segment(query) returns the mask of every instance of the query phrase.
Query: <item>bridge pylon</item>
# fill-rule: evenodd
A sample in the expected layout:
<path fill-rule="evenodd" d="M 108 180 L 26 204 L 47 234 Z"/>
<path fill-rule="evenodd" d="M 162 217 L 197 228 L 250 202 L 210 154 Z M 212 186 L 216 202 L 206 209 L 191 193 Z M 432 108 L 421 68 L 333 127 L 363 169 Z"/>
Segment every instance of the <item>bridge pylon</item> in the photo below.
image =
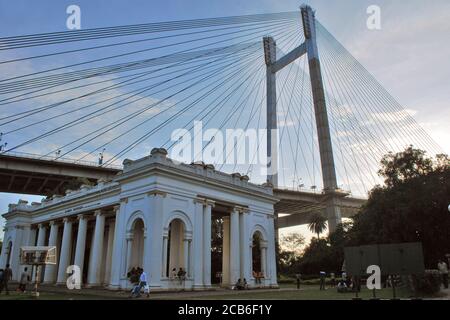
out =
<path fill-rule="evenodd" d="M 309 70 L 312 92 L 321 164 L 324 193 L 327 195 L 326 200 L 326 212 L 328 223 L 329 231 L 333 232 L 342 221 L 340 209 L 338 205 L 342 193 L 338 191 L 335 165 L 328 117 L 316 35 L 315 12 L 310 6 L 305 5 L 300 8 L 304 33 L 305 37 L 305 42 L 284 56 L 277 60 L 276 55 L 276 41 L 271 37 L 264 37 L 263 42 L 264 46 L 267 77 L 267 156 L 268 158 L 267 179 L 276 189 L 278 186 L 278 177 L 277 173 L 278 165 L 278 157 L 277 152 L 278 148 L 277 125 L 276 73 L 288 65 L 306 54 L 308 59 Z"/>

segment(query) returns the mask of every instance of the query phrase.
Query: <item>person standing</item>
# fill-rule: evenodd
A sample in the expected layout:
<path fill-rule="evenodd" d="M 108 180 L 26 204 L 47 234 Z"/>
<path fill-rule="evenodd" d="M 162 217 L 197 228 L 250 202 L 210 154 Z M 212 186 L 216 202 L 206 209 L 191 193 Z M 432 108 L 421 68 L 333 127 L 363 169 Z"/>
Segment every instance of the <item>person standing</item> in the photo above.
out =
<path fill-rule="evenodd" d="M 325 290 L 325 286 L 326 272 L 322 271 L 320 273 L 320 291 Z"/>
<path fill-rule="evenodd" d="M 336 280 L 335 273 L 331 273 L 330 275 L 331 281 L 331 287 L 334 288 L 336 287 Z"/>
<path fill-rule="evenodd" d="M 296 280 L 297 290 L 300 290 L 301 274 L 296 274 Z"/>
<path fill-rule="evenodd" d="M 4 268 L 3 277 L 3 286 L 5 290 L 7 296 L 8 294 L 9 296 L 9 292 L 8 283 L 12 278 L 12 271 L 9 264 L 7 264 L 5 270 Z"/>
<path fill-rule="evenodd" d="M 449 272 L 447 264 L 442 260 L 441 259 L 438 263 L 438 268 L 440 275 L 441 275 L 443 284 L 445 289 L 448 289 L 449 287 L 449 282 L 448 278 L 449 276 Z"/>
<path fill-rule="evenodd" d="M 30 281 L 30 277 L 27 271 L 29 269 L 26 267 L 25 266 L 24 270 L 21 275 L 19 285 L 19 290 L 23 293 L 25 293 L 26 289 L 26 286 L 29 281 Z"/>

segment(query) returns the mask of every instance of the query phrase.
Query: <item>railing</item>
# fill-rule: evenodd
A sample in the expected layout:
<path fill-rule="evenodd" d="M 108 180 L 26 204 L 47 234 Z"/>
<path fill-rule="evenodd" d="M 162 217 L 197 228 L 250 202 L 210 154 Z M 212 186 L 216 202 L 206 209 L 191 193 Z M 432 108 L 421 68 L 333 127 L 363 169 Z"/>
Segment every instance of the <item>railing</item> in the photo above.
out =
<path fill-rule="evenodd" d="M 61 157 L 53 156 L 45 156 L 28 153 L 20 152 L 1 152 L 0 156 L 5 156 L 18 157 L 30 159 L 39 160 L 58 162 L 63 163 L 80 165 L 93 167 L 100 168 L 106 168 L 113 169 L 122 170 L 122 166 L 118 165 L 111 164 L 105 165 L 100 165 L 93 161 L 80 160 Z"/>

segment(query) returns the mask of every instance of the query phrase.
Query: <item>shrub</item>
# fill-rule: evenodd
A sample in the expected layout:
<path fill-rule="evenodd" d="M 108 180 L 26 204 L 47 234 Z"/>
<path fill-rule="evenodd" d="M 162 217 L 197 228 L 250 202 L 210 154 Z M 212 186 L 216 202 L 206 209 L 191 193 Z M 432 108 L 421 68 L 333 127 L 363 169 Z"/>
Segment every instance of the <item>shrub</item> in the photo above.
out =
<path fill-rule="evenodd" d="M 426 270 L 423 275 L 415 276 L 413 281 L 414 285 L 414 290 L 416 294 L 425 295 L 433 295 L 437 294 L 440 290 L 441 282 L 441 278 L 440 274 L 438 270 Z"/>

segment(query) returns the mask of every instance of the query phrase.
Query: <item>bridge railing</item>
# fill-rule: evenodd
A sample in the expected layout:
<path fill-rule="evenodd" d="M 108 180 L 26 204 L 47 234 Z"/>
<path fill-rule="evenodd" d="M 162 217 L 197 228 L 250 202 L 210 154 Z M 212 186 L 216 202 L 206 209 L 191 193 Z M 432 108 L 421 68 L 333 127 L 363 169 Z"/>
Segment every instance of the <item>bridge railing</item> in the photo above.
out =
<path fill-rule="evenodd" d="M 101 165 L 93 161 L 80 160 L 68 158 L 61 157 L 59 158 L 55 156 L 45 156 L 34 154 L 22 152 L 1 152 L 0 156 L 4 156 L 17 157 L 32 159 L 37 160 L 51 161 L 63 163 L 80 165 L 101 168 L 106 168 L 122 170 L 122 166 L 118 165 L 111 164 L 105 165 Z"/>

